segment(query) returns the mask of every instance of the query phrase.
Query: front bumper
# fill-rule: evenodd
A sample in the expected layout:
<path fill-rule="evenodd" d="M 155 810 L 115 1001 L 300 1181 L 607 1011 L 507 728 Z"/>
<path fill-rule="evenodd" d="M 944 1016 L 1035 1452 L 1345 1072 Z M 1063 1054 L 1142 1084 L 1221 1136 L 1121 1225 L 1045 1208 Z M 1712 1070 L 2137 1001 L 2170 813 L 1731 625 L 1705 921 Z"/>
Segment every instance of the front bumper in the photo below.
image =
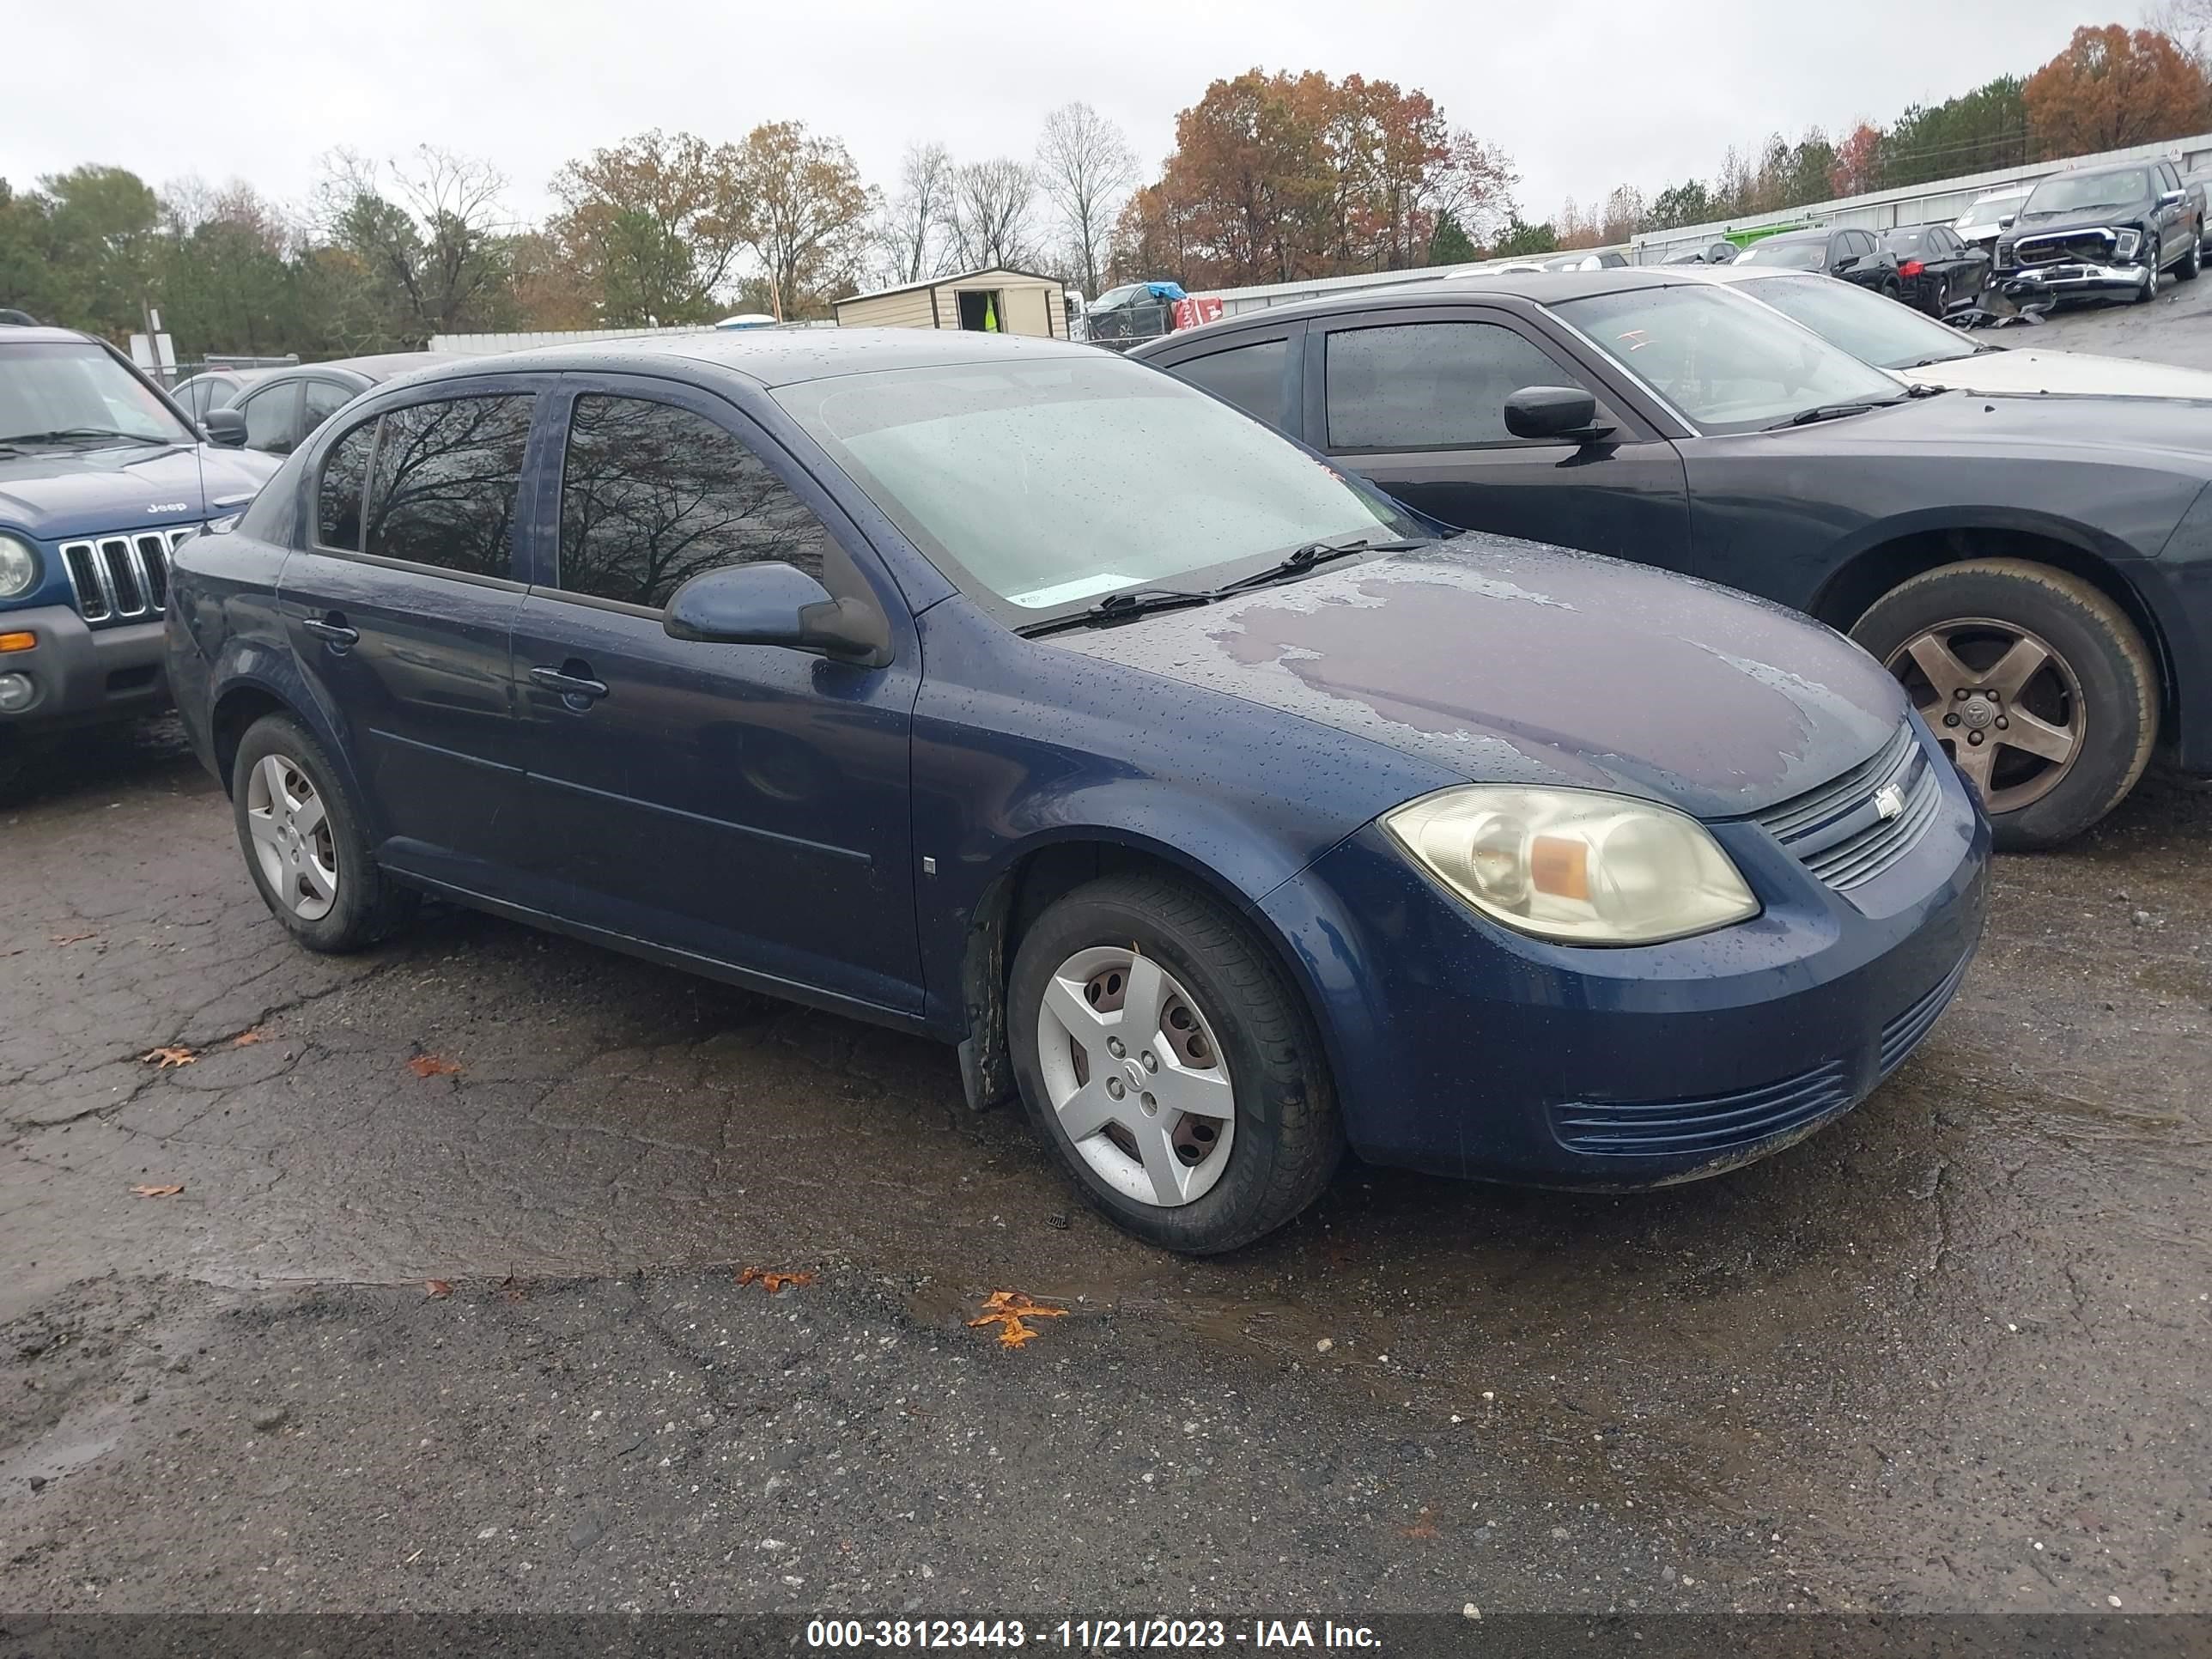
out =
<path fill-rule="evenodd" d="M 1987 823 L 1949 763 L 1939 757 L 1942 797 L 1936 817 L 1903 859 L 1848 896 L 1824 885 L 1758 824 L 1742 820 L 1711 827 L 1765 907 L 1755 920 L 1688 940 L 1611 950 L 1560 946 L 1510 933 L 1476 919 L 1370 825 L 1269 895 L 1259 908 L 1291 945 L 1320 1009 L 1350 1141 L 1368 1161 L 1457 1176 L 1563 1187 L 1646 1187 L 1718 1173 L 1787 1146 L 1858 1103 L 1929 1030 L 1956 988 L 1983 930 L 1990 839 Z"/>
<path fill-rule="evenodd" d="M 2142 290 L 2147 268 L 2139 264 L 2106 264 L 2070 260 L 2035 266 L 2017 267 L 1996 272 L 1992 283 L 1999 292 L 2014 300 L 2131 295 Z"/>
<path fill-rule="evenodd" d="M 69 606 L 52 605 L 0 612 L 0 632 L 29 632 L 38 638 L 32 649 L 0 653 L 0 673 L 24 674 L 33 681 L 36 694 L 28 707 L 15 714 L 0 713 L 0 732 L 21 732 L 129 716 L 159 704 L 165 698 L 163 623 L 158 616 L 149 622 L 92 629 Z"/>

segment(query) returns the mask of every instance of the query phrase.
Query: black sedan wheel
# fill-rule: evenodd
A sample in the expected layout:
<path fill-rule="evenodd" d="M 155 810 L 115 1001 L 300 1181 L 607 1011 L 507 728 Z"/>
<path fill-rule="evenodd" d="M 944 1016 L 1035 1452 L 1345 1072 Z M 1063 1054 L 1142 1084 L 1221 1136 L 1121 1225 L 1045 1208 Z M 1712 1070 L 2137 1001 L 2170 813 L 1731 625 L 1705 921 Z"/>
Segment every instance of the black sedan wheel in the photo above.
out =
<path fill-rule="evenodd" d="M 1930 728 L 1984 800 L 2001 848 L 2015 850 L 2054 846 L 2092 825 L 2126 796 L 2148 763 L 2157 728 L 2160 687 L 2152 658 L 2141 636 L 2119 608 L 2093 586 L 2066 574 L 2023 560 L 1990 559 L 1941 568 L 1906 581 L 1869 609 L 1851 633 L 1898 676 Z"/>

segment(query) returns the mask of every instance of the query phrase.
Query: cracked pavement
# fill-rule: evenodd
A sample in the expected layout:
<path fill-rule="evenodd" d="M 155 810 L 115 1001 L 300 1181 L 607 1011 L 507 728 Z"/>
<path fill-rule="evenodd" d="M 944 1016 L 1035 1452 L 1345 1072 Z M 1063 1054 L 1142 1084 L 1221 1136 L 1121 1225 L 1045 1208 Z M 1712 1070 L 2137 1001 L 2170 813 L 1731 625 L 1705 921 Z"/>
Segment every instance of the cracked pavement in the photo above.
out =
<path fill-rule="evenodd" d="M 369 956 L 332 961 L 300 952 L 264 915 L 240 866 L 226 803 L 161 722 L 82 744 L 0 812 L 0 1551 L 13 1610 L 590 1609 L 1112 1613 L 1278 1605 L 1291 1589 L 1321 1612 L 1688 1608 L 2212 1612 L 2212 1225 L 2206 1206 L 2212 1136 L 2212 797 L 2157 781 L 2075 848 L 1997 864 L 1990 935 L 1959 1001 L 1909 1066 L 1855 1114 L 1785 1153 L 1716 1182 L 1619 1198 L 1516 1193 L 1355 1168 L 1293 1229 L 1231 1259 L 1188 1263 L 1146 1251 L 1083 1210 L 1014 1114 L 966 1114 L 950 1052 L 453 909 Z M 994 1288 L 1063 1299 L 1071 1312 L 1016 1352 L 965 1324 Z M 734 1279 L 740 1265 L 815 1273 L 774 1297 Z M 167 1045 L 198 1055 L 166 1070 L 139 1058 Z"/>

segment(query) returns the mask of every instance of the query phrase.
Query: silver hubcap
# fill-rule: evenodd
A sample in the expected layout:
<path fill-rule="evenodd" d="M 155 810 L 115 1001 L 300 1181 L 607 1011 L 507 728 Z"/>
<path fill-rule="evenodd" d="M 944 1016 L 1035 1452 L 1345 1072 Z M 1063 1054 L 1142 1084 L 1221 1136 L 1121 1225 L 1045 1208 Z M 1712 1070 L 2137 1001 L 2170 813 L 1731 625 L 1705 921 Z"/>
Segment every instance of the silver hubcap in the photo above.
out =
<path fill-rule="evenodd" d="M 1195 1000 L 1159 963 L 1124 946 L 1096 946 L 1075 953 L 1048 980 L 1037 1017 L 1037 1048 L 1045 1090 L 1060 1126 L 1081 1158 L 1114 1189 L 1137 1201 L 1169 1208 L 1189 1204 L 1212 1188 L 1227 1166 L 1235 1125 L 1234 1088 L 1216 1035 Z"/>
<path fill-rule="evenodd" d="M 251 848 L 268 886 L 291 914 L 306 921 L 319 921 L 331 911 L 337 896 L 340 872 L 324 801 L 296 762 L 274 753 L 258 763 L 248 777 L 246 810 Z"/>

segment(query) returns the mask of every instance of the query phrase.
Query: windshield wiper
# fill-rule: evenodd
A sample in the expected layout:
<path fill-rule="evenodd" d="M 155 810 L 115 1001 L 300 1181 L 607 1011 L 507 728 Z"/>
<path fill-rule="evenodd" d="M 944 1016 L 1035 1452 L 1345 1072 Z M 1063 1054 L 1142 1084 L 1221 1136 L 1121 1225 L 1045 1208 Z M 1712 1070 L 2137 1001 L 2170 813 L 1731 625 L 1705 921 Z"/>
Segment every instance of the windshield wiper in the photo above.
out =
<path fill-rule="evenodd" d="M 1905 396 L 1909 398 L 1918 399 L 1940 395 L 1953 389 L 1941 385 L 1923 383 L 1910 383 L 1907 387 Z"/>
<path fill-rule="evenodd" d="M 76 441 L 114 441 L 167 447 L 173 441 L 124 431 L 86 426 L 56 429 L 42 432 L 14 434 L 0 439 L 0 442 L 14 446 L 27 444 Z"/>
<path fill-rule="evenodd" d="M 1220 592 L 1152 588 L 1114 593 L 1085 610 L 1021 627 L 1014 630 L 1022 636 L 1032 638 L 1076 627 L 1112 624 L 1151 612 L 1207 604 L 1220 597 Z"/>
<path fill-rule="evenodd" d="M 1417 540 L 1364 537 L 1346 543 L 1314 542 L 1298 547 L 1276 565 L 1227 584 L 1218 592 L 1227 593 L 1299 575 L 1328 561 L 1363 552 L 1408 550 L 1427 544 Z"/>
<path fill-rule="evenodd" d="M 1780 430 L 1863 414 L 1879 407 L 1888 407 L 1901 398 L 1818 405 L 1802 410 L 1764 429 L 1771 431 Z"/>

